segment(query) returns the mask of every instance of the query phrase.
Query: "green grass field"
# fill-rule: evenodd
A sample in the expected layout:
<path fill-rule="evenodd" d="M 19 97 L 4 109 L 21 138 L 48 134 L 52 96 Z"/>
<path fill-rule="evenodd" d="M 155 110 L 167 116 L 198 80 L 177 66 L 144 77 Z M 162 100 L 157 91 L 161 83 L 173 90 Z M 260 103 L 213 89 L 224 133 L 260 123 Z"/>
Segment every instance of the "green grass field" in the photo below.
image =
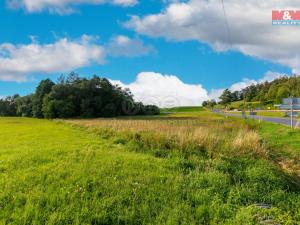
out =
<path fill-rule="evenodd" d="M 182 113 L 195 112 L 199 112 L 204 111 L 204 108 L 203 107 L 199 107 L 195 106 L 194 107 L 190 106 L 191 107 L 186 106 L 188 107 L 180 107 L 168 108 L 162 109 L 162 112 L 168 112 L 179 113 L 184 112 Z"/>
<path fill-rule="evenodd" d="M 275 109 L 277 108 L 273 106 L 275 105 L 265 105 L 261 102 L 260 101 L 246 102 L 242 100 L 238 101 L 231 102 L 229 105 L 229 108 L 236 109 L 246 109 L 246 110 L 250 108 L 255 109 L 255 108 L 270 109 Z"/>
<path fill-rule="evenodd" d="M 272 152 L 277 159 L 277 160 L 281 161 L 282 166 L 284 166 L 287 171 L 292 174 L 298 174 L 298 177 L 300 177 L 300 133 L 299 129 L 291 130 L 288 126 L 284 126 L 276 124 L 268 123 L 264 123 L 260 126 L 259 131 L 260 135 L 269 143 L 270 147 L 273 151 Z"/>
<path fill-rule="evenodd" d="M 300 224 L 300 193 L 297 170 L 297 165 L 289 160 L 299 160 L 299 131 L 289 132 L 288 128 L 264 123 L 260 125 L 252 121 L 243 121 L 236 118 L 227 118 L 204 111 L 193 112 L 181 110 L 179 114 L 174 113 L 152 118 L 148 117 L 108 119 L 55 121 L 20 118 L 0 118 L 0 224 L 268 224 Z M 284 146 L 289 146 L 288 153 L 284 154 Z M 282 129 L 274 134 L 273 129 Z"/>
<path fill-rule="evenodd" d="M 257 112 L 258 117 L 259 116 L 272 117 L 280 117 L 278 118 L 283 117 L 287 117 L 285 116 L 286 114 L 285 112 L 271 111 L 261 111 Z"/>

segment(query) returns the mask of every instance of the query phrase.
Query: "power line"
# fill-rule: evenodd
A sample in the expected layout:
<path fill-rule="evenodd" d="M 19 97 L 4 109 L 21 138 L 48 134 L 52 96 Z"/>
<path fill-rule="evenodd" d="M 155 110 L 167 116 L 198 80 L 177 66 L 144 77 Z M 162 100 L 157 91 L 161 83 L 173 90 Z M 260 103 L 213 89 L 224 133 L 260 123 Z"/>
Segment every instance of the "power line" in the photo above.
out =
<path fill-rule="evenodd" d="M 230 46 L 232 46 L 231 34 L 229 24 L 227 15 L 225 7 L 224 0 L 221 0 L 223 12 L 224 14 L 225 22 L 227 31 L 228 39 Z"/>

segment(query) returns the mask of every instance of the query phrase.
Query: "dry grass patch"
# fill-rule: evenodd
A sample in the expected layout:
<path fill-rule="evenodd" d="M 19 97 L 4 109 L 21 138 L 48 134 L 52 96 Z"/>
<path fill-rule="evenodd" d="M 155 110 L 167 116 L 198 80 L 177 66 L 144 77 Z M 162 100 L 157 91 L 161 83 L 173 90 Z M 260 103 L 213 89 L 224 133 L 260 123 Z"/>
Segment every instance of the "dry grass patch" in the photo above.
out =
<path fill-rule="evenodd" d="M 264 147 L 258 134 L 250 126 L 245 123 L 238 122 L 233 120 L 218 120 L 209 123 L 200 119 L 189 119 L 185 120 L 171 119 L 163 120 L 135 119 L 128 120 L 126 119 L 94 119 L 90 120 L 68 120 L 69 123 L 83 126 L 98 130 L 99 131 L 114 134 L 121 134 L 127 138 L 137 141 L 144 146 L 149 148 L 178 149 L 183 151 L 196 153 L 204 150 L 208 153 L 213 155 L 222 153 L 243 154 L 254 154 L 265 155 Z"/>
<path fill-rule="evenodd" d="M 234 149 L 240 152 L 245 152 L 252 151 L 259 155 L 264 156 L 266 156 L 265 146 L 264 146 L 261 138 L 257 132 L 255 131 L 250 131 L 240 130 L 237 134 L 237 136 L 233 139 L 233 143 L 232 144 Z"/>

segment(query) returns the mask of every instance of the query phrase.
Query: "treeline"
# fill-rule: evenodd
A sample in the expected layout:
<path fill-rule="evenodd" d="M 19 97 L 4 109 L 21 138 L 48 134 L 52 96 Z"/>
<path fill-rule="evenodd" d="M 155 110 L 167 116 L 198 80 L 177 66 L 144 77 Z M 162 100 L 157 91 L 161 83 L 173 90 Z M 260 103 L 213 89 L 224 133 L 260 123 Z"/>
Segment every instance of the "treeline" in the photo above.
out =
<path fill-rule="evenodd" d="M 292 96 L 296 97 L 300 97 L 300 76 L 293 75 L 295 76 L 284 76 L 269 82 L 268 81 L 261 83 L 255 85 L 255 84 L 249 86 L 240 91 L 231 92 L 229 89 L 224 90 L 224 91 L 220 97 L 220 103 L 224 105 L 228 105 L 232 102 L 243 100 L 247 102 L 257 102 L 255 101 L 261 102 L 262 105 L 274 104 L 281 103 L 282 99 Z"/>
<path fill-rule="evenodd" d="M 4 99 L 0 99 L 0 116 L 16 116 L 42 118 L 61 118 L 84 117 L 90 118 L 101 117 L 113 117 L 125 115 L 155 115 L 160 113 L 160 109 L 156 106 L 152 105 L 144 105 L 140 102 L 135 102 L 132 94 L 129 89 L 124 89 L 116 85 L 111 84 L 108 79 L 95 76 L 90 79 L 80 77 L 76 74 L 72 73 L 66 77 L 61 75 L 57 83 L 55 83 L 49 79 L 43 80 L 40 82 L 34 94 L 23 96 L 15 95 Z"/>

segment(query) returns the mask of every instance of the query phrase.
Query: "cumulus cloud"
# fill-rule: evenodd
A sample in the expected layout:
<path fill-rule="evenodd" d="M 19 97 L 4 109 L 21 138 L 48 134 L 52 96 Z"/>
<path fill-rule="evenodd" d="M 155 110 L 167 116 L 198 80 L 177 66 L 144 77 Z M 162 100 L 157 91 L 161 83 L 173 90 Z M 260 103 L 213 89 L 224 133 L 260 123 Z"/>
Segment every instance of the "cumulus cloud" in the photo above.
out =
<path fill-rule="evenodd" d="M 229 28 L 228 32 L 224 15 L 222 8 L 221 1 L 213 0 L 190 0 L 188 1 L 177 1 L 169 3 L 161 13 L 148 15 L 143 17 L 133 16 L 129 21 L 125 23 L 126 27 L 134 30 L 139 33 L 153 37 L 163 37 L 170 40 L 184 41 L 185 40 L 196 40 L 200 42 L 206 43 L 213 47 L 215 51 L 226 51 L 230 49 L 241 52 L 244 54 L 284 65 L 292 69 L 294 73 L 300 73 L 300 43 L 297 37 L 300 37 L 300 31 L 299 27 L 287 26 L 272 26 L 271 19 L 271 13 L 272 9 L 300 9 L 300 1 L 290 0 L 283 1 L 281 0 L 250 0 L 246 1 L 236 0 L 230 0 L 224 1 L 227 13 Z"/>
<path fill-rule="evenodd" d="M 209 92 L 200 84 L 187 84 L 180 80 L 177 76 L 173 75 L 165 75 L 160 73 L 150 72 L 142 72 L 137 75 L 136 79 L 133 83 L 125 84 L 121 81 L 111 80 L 112 84 L 117 84 L 124 88 L 129 88 L 133 94 L 135 98 L 135 100 L 143 102 L 145 104 L 152 104 L 156 105 L 160 107 L 164 107 L 169 108 L 179 106 L 197 106 L 201 105 L 203 101 L 210 99 L 220 100 L 218 99 L 225 89 L 226 88 L 218 89 L 213 89 Z M 257 80 L 245 78 L 241 81 L 233 84 L 228 88 L 232 91 L 239 91 L 248 86 L 268 81 L 270 82 L 277 78 L 284 76 L 285 74 L 278 73 L 276 72 L 268 71 L 263 77 Z"/>
<path fill-rule="evenodd" d="M 16 45 L 9 43 L 0 44 L 0 80 L 7 81 L 25 81 L 28 75 L 36 73 L 46 73 L 65 72 L 86 66 L 95 63 L 101 64 L 104 62 L 105 54 L 104 48 L 94 43 L 93 37 L 84 35 L 79 39 L 77 40 L 70 40 L 66 38 L 62 38 L 51 44 L 40 44 L 34 41 L 27 45 L 22 44 L 20 45 Z"/>
<path fill-rule="evenodd" d="M 67 72 L 94 64 L 104 64 L 106 55 L 110 55 L 116 57 L 134 57 L 146 55 L 154 51 L 153 47 L 144 44 L 142 40 L 138 39 L 132 39 L 126 36 L 117 36 L 113 38 L 106 44 L 102 46 L 96 43 L 97 37 L 86 35 L 83 36 L 75 40 L 71 40 L 67 38 L 62 38 L 51 44 L 41 44 L 36 41 L 37 37 L 31 37 L 32 42 L 29 44 L 22 44 L 16 45 L 9 43 L 0 44 L 0 80 L 5 81 L 26 81 L 27 77 L 39 73 L 46 73 Z"/>
<path fill-rule="evenodd" d="M 209 92 L 200 84 L 187 84 L 180 80 L 177 76 L 173 75 L 165 75 L 160 73 L 150 72 L 142 72 L 137 75 L 136 79 L 133 83 L 125 84 L 119 80 L 111 80 L 112 84 L 117 84 L 124 88 L 129 88 L 133 94 L 135 98 L 135 100 L 143 102 L 145 104 L 153 104 L 162 107 L 169 108 L 179 106 L 197 106 L 201 105 L 203 101 L 211 99 L 219 100 L 219 98 L 225 89 L 226 88 L 217 89 L 213 89 Z M 245 78 L 241 81 L 233 84 L 228 88 L 232 91 L 239 91 L 248 86 L 268 81 L 270 82 L 277 78 L 284 76 L 285 74 L 269 71 L 261 78 L 256 80 Z"/>
<path fill-rule="evenodd" d="M 112 38 L 107 47 L 107 51 L 109 55 L 116 56 L 121 56 L 132 57 L 148 55 L 150 53 L 154 51 L 153 47 L 149 45 L 145 45 L 142 40 L 135 38 L 137 39 L 130 39 L 129 37 L 122 35 L 120 35 L 113 38 Z"/>
<path fill-rule="evenodd" d="M 171 75 L 166 75 L 158 73 L 150 72 L 142 72 L 137 75 L 136 80 L 129 84 L 125 84 L 120 81 L 116 81 L 112 80 L 112 83 L 117 84 L 124 88 L 129 88 L 133 94 L 135 98 L 135 100 L 143 102 L 145 104 L 153 104 L 162 107 L 166 107 L 168 108 L 178 106 L 197 106 L 201 105 L 203 101 L 208 99 L 208 94 L 206 90 L 199 84 L 187 84 L 180 80 L 177 76 Z"/>
<path fill-rule="evenodd" d="M 84 4 L 91 4 L 95 5 L 102 4 L 109 4 L 121 6 L 125 7 L 132 6 L 136 4 L 137 4 L 137 0 L 7 0 L 7 5 L 11 8 L 23 8 L 28 12 L 30 13 L 35 12 L 40 12 L 46 10 L 50 11 L 48 12 L 63 14 L 67 14 L 71 13 L 75 11 L 74 7 L 77 5 Z"/>

